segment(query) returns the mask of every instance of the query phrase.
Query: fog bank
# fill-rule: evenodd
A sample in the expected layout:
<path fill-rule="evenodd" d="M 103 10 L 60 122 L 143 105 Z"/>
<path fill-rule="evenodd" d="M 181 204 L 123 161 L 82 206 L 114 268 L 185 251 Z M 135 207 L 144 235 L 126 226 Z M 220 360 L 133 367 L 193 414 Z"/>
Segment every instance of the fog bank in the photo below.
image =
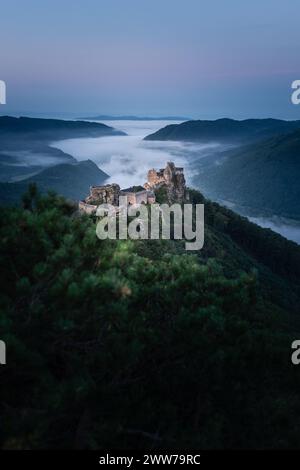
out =
<path fill-rule="evenodd" d="M 208 150 L 219 145 L 217 144 L 208 144 L 204 145 L 179 142 L 166 142 L 142 141 L 145 136 L 167 125 L 177 123 L 180 121 L 125 121 L 105 121 L 105 124 L 112 126 L 127 133 L 127 136 L 112 136 L 96 138 L 83 138 L 66 140 L 53 143 L 54 146 L 72 155 L 78 160 L 85 160 L 89 158 L 95 162 L 103 171 L 110 175 L 108 182 L 114 182 L 119 184 L 122 188 L 134 185 L 138 185 L 142 184 L 146 181 L 147 171 L 151 168 L 160 168 L 165 166 L 168 161 L 174 161 L 177 166 L 181 166 L 185 168 L 185 176 L 188 184 L 191 181 L 192 171 L 189 165 L 189 160 L 193 155 L 197 154 L 197 158 L 207 155 Z"/>
<path fill-rule="evenodd" d="M 264 228 L 269 228 L 283 236 L 288 239 L 294 241 L 300 245 L 300 222 L 293 221 L 278 217 L 268 218 L 264 218 L 248 217 L 250 221 L 254 222 L 255 224 L 259 225 Z"/>
<path fill-rule="evenodd" d="M 168 161 L 174 161 L 176 165 L 184 167 L 187 184 L 192 185 L 193 169 L 193 163 L 200 159 L 208 156 L 216 151 L 224 150 L 224 146 L 217 143 L 211 144 L 203 144 L 169 141 L 142 141 L 145 136 L 167 125 L 178 123 L 179 121 L 123 121 L 105 121 L 106 124 L 126 132 L 128 136 L 113 136 L 97 138 L 83 138 L 66 140 L 53 143 L 53 147 L 58 148 L 80 160 L 91 159 L 104 171 L 110 176 L 106 183 L 113 182 L 118 183 L 122 188 L 142 184 L 146 181 L 147 171 L 151 168 L 160 168 L 165 166 Z M 251 221 L 265 228 L 270 228 L 283 236 L 300 244 L 300 225 L 277 217 L 271 218 L 260 218 L 248 217 Z M 201 192 L 201 188 L 194 179 L 193 183 Z"/>

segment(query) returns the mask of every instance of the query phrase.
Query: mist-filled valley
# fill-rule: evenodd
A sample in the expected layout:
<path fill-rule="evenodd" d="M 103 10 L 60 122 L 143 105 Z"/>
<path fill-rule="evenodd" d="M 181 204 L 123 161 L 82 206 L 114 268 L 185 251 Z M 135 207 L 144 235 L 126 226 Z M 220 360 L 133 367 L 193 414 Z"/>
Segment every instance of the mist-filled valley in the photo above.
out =
<path fill-rule="evenodd" d="M 169 160 L 184 168 L 187 186 L 200 190 L 207 198 L 226 206 L 265 228 L 270 228 L 289 239 L 300 243 L 298 172 L 299 163 L 297 158 L 299 146 L 299 121 L 265 120 L 249 120 L 241 121 L 226 119 L 214 121 L 185 121 L 126 119 L 71 121 L 56 119 L 38 119 L 2 117 L 0 121 L 1 144 L 0 149 L 0 200 L 2 204 L 17 204 L 30 183 L 35 183 L 44 192 L 51 189 L 75 201 L 85 197 L 91 185 L 117 183 L 123 188 L 144 185 L 149 168 L 163 168 Z"/>
<path fill-rule="evenodd" d="M 239 209 L 227 201 L 206 198 L 205 177 L 209 167 L 224 165 L 223 154 L 234 150 L 232 144 L 144 140 L 156 127 L 163 126 L 164 122 L 123 122 L 113 124 L 127 134 L 57 139 L 47 143 L 52 150 L 71 157 L 72 161 L 49 166 L 30 178 L 15 182 L 0 183 L 1 208 L 0 247 L 3 318 L 3 333 L 13 359 L 7 370 L 14 389 L 3 387 L 2 397 L 4 426 L 0 429 L 0 442 L 4 448 L 46 448 L 95 448 L 106 445 L 126 448 L 149 445 L 148 431 L 162 430 L 158 446 L 236 448 L 273 446 L 288 447 L 290 426 L 290 417 L 297 416 L 299 383 L 289 365 L 287 351 L 300 326 L 299 310 L 300 246 L 267 229 L 262 228 L 236 213 Z M 171 164 L 162 172 L 174 168 L 173 181 L 183 183 L 185 200 L 194 208 L 198 204 L 204 204 L 204 248 L 188 253 L 181 239 L 99 239 L 97 235 L 98 218 L 92 213 L 81 212 L 81 207 L 102 203 L 99 199 L 88 201 L 98 189 L 107 196 L 112 186 L 101 186 L 114 181 L 123 188 L 145 183 L 149 168 L 164 168 L 169 160 L 183 169 Z M 168 200 L 170 188 L 181 189 L 171 183 L 154 189 L 155 201 L 161 204 L 183 203 L 177 190 L 174 199 Z M 299 230 L 278 218 L 272 227 L 290 238 L 298 236 Z M 274 396 L 280 400 L 280 413 L 262 427 L 260 423 L 273 409 Z M 128 431 L 133 429 L 148 430 L 140 439 Z M 239 415 L 232 407 L 233 398 L 241 403 Z M 27 164 L 36 163 L 28 153 L 21 153 Z M 284 433 L 277 431 L 278 423 L 284 423 Z M 299 426 L 299 418 L 292 429 L 296 436 Z M 244 432 L 246 419 L 250 421 L 249 432 Z M 254 219 L 265 226 L 271 222 Z M 112 200 L 115 207 L 121 200 Z M 25 364 L 19 371 L 17 363 Z"/>
<path fill-rule="evenodd" d="M 165 166 L 166 162 L 172 160 L 178 166 L 183 166 L 185 169 L 185 174 L 188 185 L 192 180 L 192 168 L 189 164 L 190 160 L 203 157 L 208 155 L 214 150 L 220 148 L 219 144 L 198 144 L 183 142 L 152 142 L 143 140 L 146 136 L 170 123 L 170 121 L 125 121 L 104 121 L 109 126 L 113 126 L 117 129 L 124 131 L 127 135 L 125 136 L 111 136 L 96 138 L 88 138 L 70 139 L 53 143 L 54 147 L 58 148 L 64 152 L 73 155 L 78 161 L 90 158 L 104 171 L 110 176 L 108 182 L 117 182 L 121 187 L 125 187 L 133 185 L 143 184 L 146 178 L 147 172 L 150 168 L 160 168 Z"/>
<path fill-rule="evenodd" d="M 219 465 L 242 468 L 245 461 L 270 465 L 288 460 L 288 450 L 300 450 L 300 71 L 299 56 L 300 32 L 296 0 L 223 1 L 137 0 L 54 0 L 47 2 L 10 0 L 1 3 L 0 96 L 0 453 L 2 459 L 39 469 L 47 462 L 94 467 L 104 466 L 135 469 L 144 464 Z"/>
<path fill-rule="evenodd" d="M 209 142 L 205 143 L 197 142 L 169 140 L 143 140 L 149 135 L 172 124 L 178 124 L 180 121 L 136 121 L 124 120 L 114 121 L 105 121 L 105 124 L 126 133 L 128 135 L 115 135 L 96 138 L 77 138 L 54 142 L 52 146 L 74 157 L 79 161 L 90 159 L 97 164 L 100 169 L 109 175 L 107 183 L 115 182 L 124 188 L 134 185 L 140 185 L 145 182 L 147 171 L 151 168 L 163 168 L 168 161 L 174 161 L 177 166 L 185 167 L 185 175 L 188 185 L 200 190 L 207 196 L 234 210 L 242 215 L 249 216 L 250 220 L 265 228 L 270 228 L 285 237 L 300 244 L 300 223 L 274 214 L 267 216 L 257 212 L 249 211 L 243 206 L 218 197 L 213 192 L 208 190 L 205 181 L 205 176 L 208 169 L 222 165 L 224 156 L 227 152 L 234 151 L 237 147 L 236 142 Z M 199 178 L 199 167 L 202 174 Z M 221 193 L 223 188 L 218 188 Z"/>

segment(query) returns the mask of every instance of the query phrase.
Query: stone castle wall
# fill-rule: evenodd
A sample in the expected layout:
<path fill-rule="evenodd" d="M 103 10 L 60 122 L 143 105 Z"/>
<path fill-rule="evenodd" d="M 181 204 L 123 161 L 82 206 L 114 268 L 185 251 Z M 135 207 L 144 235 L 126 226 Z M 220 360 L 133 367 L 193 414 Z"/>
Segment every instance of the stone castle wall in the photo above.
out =
<path fill-rule="evenodd" d="M 121 191 L 119 184 L 110 184 L 102 186 L 91 186 L 89 196 L 84 200 L 79 202 L 79 210 L 89 214 L 95 213 L 99 204 L 110 204 L 114 206 L 118 206 L 120 196 L 127 196 L 127 203 L 131 205 L 134 204 L 153 204 L 156 200 L 153 190 L 157 189 L 162 186 L 167 188 L 168 203 L 178 202 L 182 202 L 188 198 L 183 170 L 183 168 L 176 167 L 173 162 L 168 162 L 166 168 L 158 170 L 152 169 L 148 171 L 148 176 L 147 181 L 144 185 L 145 190 L 135 192 L 133 191 Z"/>
<path fill-rule="evenodd" d="M 135 204 L 143 204 L 141 203 L 147 204 L 151 204 L 155 202 L 155 196 L 153 192 L 145 189 L 146 190 L 135 192 L 125 192 L 121 191 L 121 195 L 126 196 L 128 204 L 132 205 Z"/>
<path fill-rule="evenodd" d="M 78 207 L 80 212 L 84 212 L 88 214 L 92 214 L 96 213 L 97 207 L 97 205 L 88 204 L 83 201 L 79 201 L 79 203 Z"/>
<path fill-rule="evenodd" d="M 93 203 L 97 205 L 105 203 L 114 205 L 118 205 L 120 192 L 120 186 L 117 184 L 109 184 L 111 185 L 97 186 L 90 186 L 90 195 L 84 201 L 89 204 L 93 204 Z"/>
<path fill-rule="evenodd" d="M 136 192 L 128 191 L 121 191 L 119 185 L 115 184 L 100 186 L 94 186 L 90 187 L 90 195 L 84 200 L 79 202 L 79 210 L 88 214 L 92 214 L 96 212 L 98 205 L 103 204 L 110 204 L 114 206 L 118 206 L 120 196 L 127 196 L 127 203 L 131 205 L 144 203 L 145 204 L 151 204 L 155 203 L 155 196 L 153 192 L 149 190 L 144 190 Z"/>

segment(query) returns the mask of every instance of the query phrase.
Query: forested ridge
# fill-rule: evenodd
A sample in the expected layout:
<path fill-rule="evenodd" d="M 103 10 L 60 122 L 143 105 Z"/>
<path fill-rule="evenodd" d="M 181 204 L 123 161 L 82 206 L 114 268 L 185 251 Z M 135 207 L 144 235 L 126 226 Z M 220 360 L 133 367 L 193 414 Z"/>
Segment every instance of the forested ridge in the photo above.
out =
<path fill-rule="evenodd" d="M 203 161 L 193 162 L 196 174 L 195 180 L 212 199 L 219 198 L 233 202 L 257 214 L 273 214 L 298 220 L 300 219 L 300 191 L 299 187 L 300 167 L 300 130 L 291 133 L 277 136 L 257 143 L 240 147 L 226 151 L 213 159 L 207 158 Z M 217 159 L 219 163 L 215 164 Z"/>
<path fill-rule="evenodd" d="M 291 363 L 291 342 L 300 337 L 299 309 L 300 305 L 300 247 L 268 230 L 262 229 L 222 207 L 207 200 L 197 191 L 190 191 L 192 203 L 205 203 L 205 243 L 202 251 L 186 254 L 183 241 L 168 240 L 99 240 L 95 234 L 96 220 L 92 217 L 80 216 L 73 204 L 54 194 L 40 196 L 32 186 L 23 199 L 23 208 L 1 208 L 0 237 L 0 310 L 0 335 L 7 345 L 7 365 L 1 367 L 0 412 L 1 416 L 0 441 L 2 448 L 146 448 L 291 448 L 299 446 L 300 405 L 299 400 L 300 370 Z"/>

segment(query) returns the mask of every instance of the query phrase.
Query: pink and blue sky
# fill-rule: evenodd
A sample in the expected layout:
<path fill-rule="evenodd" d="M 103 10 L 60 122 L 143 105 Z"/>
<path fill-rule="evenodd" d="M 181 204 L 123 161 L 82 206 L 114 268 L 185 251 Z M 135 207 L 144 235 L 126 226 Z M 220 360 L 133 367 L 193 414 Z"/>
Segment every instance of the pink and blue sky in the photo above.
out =
<path fill-rule="evenodd" d="M 237 118 L 260 117 L 300 118 L 300 108 L 291 104 L 291 81 L 300 78 L 300 32 L 299 21 L 300 5 L 298 0 L 253 0 L 249 2 L 238 0 L 55 0 L 47 1 L 27 0 L 12 0 L 0 3 L 0 79 L 5 80 L 7 87 L 7 105 L 0 109 L 1 113 L 49 113 L 82 115 L 101 114 L 174 115 L 204 118 L 233 117 Z"/>

